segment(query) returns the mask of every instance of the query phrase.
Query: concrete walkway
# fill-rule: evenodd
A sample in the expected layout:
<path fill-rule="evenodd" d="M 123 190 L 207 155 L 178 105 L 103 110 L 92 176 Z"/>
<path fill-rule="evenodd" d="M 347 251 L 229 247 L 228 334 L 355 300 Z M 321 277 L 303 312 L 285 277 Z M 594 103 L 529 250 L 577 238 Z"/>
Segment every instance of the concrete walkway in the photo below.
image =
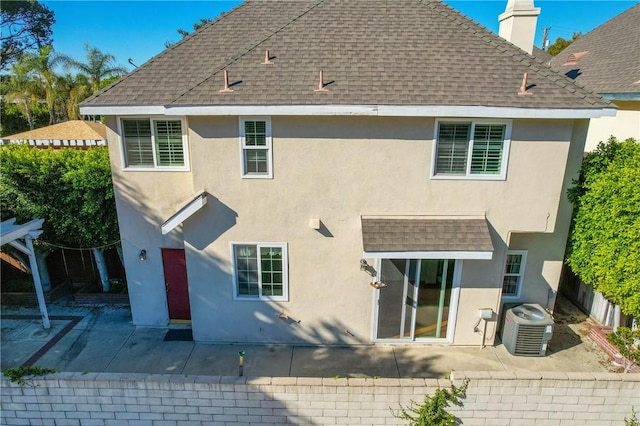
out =
<path fill-rule="evenodd" d="M 128 306 L 97 306 L 91 307 L 66 305 L 62 302 L 49 306 L 51 329 L 43 330 L 37 309 L 2 307 L 1 369 L 28 364 L 54 368 L 59 371 L 78 372 L 150 373 L 167 374 L 232 376 L 239 374 L 239 351 L 245 351 L 243 375 L 247 376 L 296 377 L 364 377 L 415 378 L 444 377 L 452 371 L 512 371 L 516 370 L 582 372 L 598 372 L 615 371 L 607 356 L 573 324 L 557 324 L 547 357 L 516 357 L 509 354 L 502 344 L 492 347 L 455 347 L 431 345 L 374 345 L 345 347 L 329 346 L 231 344 L 204 344 L 187 341 L 163 341 L 168 328 L 146 328 L 133 326 Z M 575 319 L 573 311 L 568 317 Z"/>

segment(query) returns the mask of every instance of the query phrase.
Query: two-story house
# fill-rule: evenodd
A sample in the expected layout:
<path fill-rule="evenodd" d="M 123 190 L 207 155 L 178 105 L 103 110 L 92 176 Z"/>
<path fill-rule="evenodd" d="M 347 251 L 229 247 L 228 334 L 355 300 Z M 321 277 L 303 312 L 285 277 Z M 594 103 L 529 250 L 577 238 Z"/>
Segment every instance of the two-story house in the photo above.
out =
<path fill-rule="evenodd" d="M 136 325 L 165 326 L 172 322 L 190 322 L 196 342 L 292 342 L 329 343 L 412 342 L 475 345 L 494 342 L 497 314 L 505 302 L 532 302 L 553 309 L 572 210 L 564 193 L 579 169 L 589 119 L 616 112 L 609 103 L 549 69 L 543 63 L 439 1 L 247 1 L 153 59 L 81 105 L 83 113 L 105 115 L 133 320 Z M 478 311 L 492 312 L 484 338 Z"/>
<path fill-rule="evenodd" d="M 586 151 L 593 151 L 599 142 L 606 142 L 612 135 L 621 140 L 631 137 L 640 140 L 640 3 L 639 3 L 580 37 L 556 56 L 549 60 L 549 64 L 553 70 L 566 75 L 582 86 L 600 95 L 614 104 L 618 109 L 617 114 L 592 120 L 587 134 Z"/>

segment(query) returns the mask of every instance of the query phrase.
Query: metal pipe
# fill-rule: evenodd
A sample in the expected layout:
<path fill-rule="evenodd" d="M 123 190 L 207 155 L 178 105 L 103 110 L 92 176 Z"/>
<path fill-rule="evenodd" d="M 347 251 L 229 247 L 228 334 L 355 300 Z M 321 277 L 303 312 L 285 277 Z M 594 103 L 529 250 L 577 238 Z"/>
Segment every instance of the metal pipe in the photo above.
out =
<path fill-rule="evenodd" d="M 486 338 L 487 322 L 488 322 L 487 319 L 484 319 L 483 334 L 482 344 L 481 348 L 483 349 L 486 347 L 485 340 L 486 342 Z"/>
<path fill-rule="evenodd" d="M 245 351 L 239 351 L 239 376 L 243 376 L 244 361 Z"/>

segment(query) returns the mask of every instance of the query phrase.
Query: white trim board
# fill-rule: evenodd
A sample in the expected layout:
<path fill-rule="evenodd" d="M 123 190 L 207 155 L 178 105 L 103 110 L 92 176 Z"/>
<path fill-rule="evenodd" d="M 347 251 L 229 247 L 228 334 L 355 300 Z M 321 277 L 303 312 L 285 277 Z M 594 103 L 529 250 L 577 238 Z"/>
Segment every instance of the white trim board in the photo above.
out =
<path fill-rule="evenodd" d="M 187 219 L 203 207 L 207 202 L 207 194 L 203 192 L 180 209 L 166 221 L 161 226 L 161 230 L 163 235 L 168 233 Z"/>
<path fill-rule="evenodd" d="M 538 118 L 563 119 L 594 118 L 616 115 L 617 108 L 526 108 L 504 107 L 474 106 L 433 106 L 425 105 L 407 106 L 385 105 L 216 105 L 164 106 L 160 105 L 152 106 L 97 106 L 87 105 L 80 108 L 81 114 L 88 115 L 134 115 L 221 116 L 305 116 L 312 115 L 345 116 L 353 115 L 368 116 L 429 117 L 503 118 Z"/>

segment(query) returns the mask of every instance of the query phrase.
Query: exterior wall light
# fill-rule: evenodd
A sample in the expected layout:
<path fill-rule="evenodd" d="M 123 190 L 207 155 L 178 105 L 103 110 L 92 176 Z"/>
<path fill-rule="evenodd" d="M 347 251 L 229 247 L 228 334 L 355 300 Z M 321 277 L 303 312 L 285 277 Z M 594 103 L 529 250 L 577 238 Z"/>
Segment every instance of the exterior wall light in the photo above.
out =
<path fill-rule="evenodd" d="M 139 257 L 139 259 L 141 262 L 146 260 L 147 256 L 147 254 L 146 250 L 142 249 L 140 252 Z"/>
<path fill-rule="evenodd" d="M 361 259 L 360 262 L 360 270 L 363 271 L 367 270 L 368 266 L 369 266 L 366 260 L 365 259 Z"/>

